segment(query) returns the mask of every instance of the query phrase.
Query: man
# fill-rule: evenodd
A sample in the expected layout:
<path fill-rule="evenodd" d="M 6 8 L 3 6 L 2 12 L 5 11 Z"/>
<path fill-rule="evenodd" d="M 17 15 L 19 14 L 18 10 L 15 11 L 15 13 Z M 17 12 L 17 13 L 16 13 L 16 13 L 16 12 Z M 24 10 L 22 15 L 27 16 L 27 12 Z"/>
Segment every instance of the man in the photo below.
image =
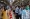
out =
<path fill-rule="evenodd" d="M 16 19 L 19 19 L 20 16 L 20 19 L 22 19 L 21 16 L 21 9 L 19 5 L 18 7 L 16 7 L 15 11 Z"/>
<path fill-rule="evenodd" d="M 26 11 L 25 6 L 22 11 L 22 19 L 26 19 L 23 17 L 26 17 Z"/>

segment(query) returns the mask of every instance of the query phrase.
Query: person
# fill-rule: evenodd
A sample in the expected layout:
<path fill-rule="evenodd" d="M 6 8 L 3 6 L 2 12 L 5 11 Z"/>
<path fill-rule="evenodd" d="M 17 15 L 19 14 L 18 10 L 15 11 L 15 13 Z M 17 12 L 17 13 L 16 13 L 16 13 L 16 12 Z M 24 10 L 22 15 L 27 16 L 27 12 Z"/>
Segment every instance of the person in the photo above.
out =
<path fill-rule="evenodd" d="M 29 1 L 28 1 L 26 6 L 26 10 L 29 10 Z"/>
<path fill-rule="evenodd" d="M 0 19 L 2 19 L 2 12 L 3 8 L 2 10 L 3 6 L 0 2 Z"/>
<path fill-rule="evenodd" d="M 0 7 L 1 6 L 0 8 L 2 12 L 1 16 L 2 18 L 3 19 L 7 19 L 6 9 L 7 11 L 6 6 L 4 2 L 0 2 L 1 3 Z"/>
<path fill-rule="evenodd" d="M 22 11 L 22 19 L 26 19 L 23 17 L 26 17 L 26 11 L 25 6 Z"/>
<path fill-rule="evenodd" d="M 15 10 L 15 13 L 16 19 L 19 19 L 20 16 L 20 19 L 22 19 L 21 16 L 21 10 L 20 6 L 17 6 Z"/>

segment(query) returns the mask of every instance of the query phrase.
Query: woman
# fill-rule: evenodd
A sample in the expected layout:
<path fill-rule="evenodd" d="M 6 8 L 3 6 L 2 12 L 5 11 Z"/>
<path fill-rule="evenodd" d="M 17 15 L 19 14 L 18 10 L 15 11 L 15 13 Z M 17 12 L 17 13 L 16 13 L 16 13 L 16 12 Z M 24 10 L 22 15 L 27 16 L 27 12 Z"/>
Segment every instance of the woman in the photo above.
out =
<path fill-rule="evenodd" d="M 2 12 L 3 16 L 1 17 L 4 19 L 8 19 L 7 16 L 6 10 L 6 6 L 3 5 Z"/>

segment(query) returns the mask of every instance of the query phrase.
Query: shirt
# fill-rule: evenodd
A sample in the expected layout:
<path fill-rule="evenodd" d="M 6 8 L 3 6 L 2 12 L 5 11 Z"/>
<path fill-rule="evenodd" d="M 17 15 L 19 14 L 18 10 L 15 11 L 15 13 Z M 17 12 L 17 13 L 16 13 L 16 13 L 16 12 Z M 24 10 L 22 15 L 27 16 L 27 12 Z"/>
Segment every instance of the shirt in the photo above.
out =
<path fill-rule="evenodd" d="M 18 6 L 15 10 L 15 13 L 18 13 L 18 8 L 19 10 Z"/>
<path fill-rule="evenodd" d="M 22 14 L 25 15 L 26 15 L 26 10 L 24 10 L 26 9 L 22 10 Z"/>
<path fill-rule="evenodd" d="M 18 6 L 15 10 L 15 13 L 18 13 L 19 16 L 21 13 L 21 7 L 19 10 Z"/>
<path fill-rule="evenodd" d="M 22 14 L 21 8 L 20 7 L 18 15 Z"/>

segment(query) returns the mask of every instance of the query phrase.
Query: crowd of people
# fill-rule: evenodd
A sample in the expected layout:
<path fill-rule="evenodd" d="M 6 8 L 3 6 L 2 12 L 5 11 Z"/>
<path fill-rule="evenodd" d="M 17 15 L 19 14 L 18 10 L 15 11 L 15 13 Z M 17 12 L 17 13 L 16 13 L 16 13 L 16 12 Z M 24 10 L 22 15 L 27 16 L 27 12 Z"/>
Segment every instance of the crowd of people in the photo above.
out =
<path fill-rule="evenodd" d="M 17 6 L 15 10 L 14 11 L 14 12 L 16 19 L 19 19 L 20 16 L 20 19 L 22 19 L 22 15 L 23 13 L 23 17 L 26 16 L 26 10 L 30 11 L 29 10 L 29 5 L 25 5 L 27 6 Z M 25 18 L 23 18 L 23 19 L 24 19 Z"/>
<path fill-rule="evenodd" d="M 12 13 L 14 13 L 15 17 L 14 19 L 16 18 L 16 19 L 19 19 L 20 18 L 20 19 L 29 19 L 30 17 L 27 15 L 27 13 L 30 13 L 29 10 L 30 10 L 30 5 L 28 4 L 26 5 L 16 6 L 14 11 L 14 9 Z M 10 10 L 10 11 L 12 11 L 12 7 L 1 2 L 0 2 L 0 11 L 1 13 L 0 14 L 2 14 L 3 19 L 8 19 L 8 17 L 7 16 L 9 16 L 10 13 L 11 13 L 11 12 L 9 13 L 7 12 L 7 14 L 6 14 L 6 10 L 8 10 L 8 11 Z M 24 18 L 28 16 L 29 18 Z M 22 16 L 24 16 L 22 17 Z M 2 11 L 2 12 L 1 12 Z M 5 18 L 4 18 L 5 17 Z M 0 19 L 1 19 L 1 18 Z"/>

